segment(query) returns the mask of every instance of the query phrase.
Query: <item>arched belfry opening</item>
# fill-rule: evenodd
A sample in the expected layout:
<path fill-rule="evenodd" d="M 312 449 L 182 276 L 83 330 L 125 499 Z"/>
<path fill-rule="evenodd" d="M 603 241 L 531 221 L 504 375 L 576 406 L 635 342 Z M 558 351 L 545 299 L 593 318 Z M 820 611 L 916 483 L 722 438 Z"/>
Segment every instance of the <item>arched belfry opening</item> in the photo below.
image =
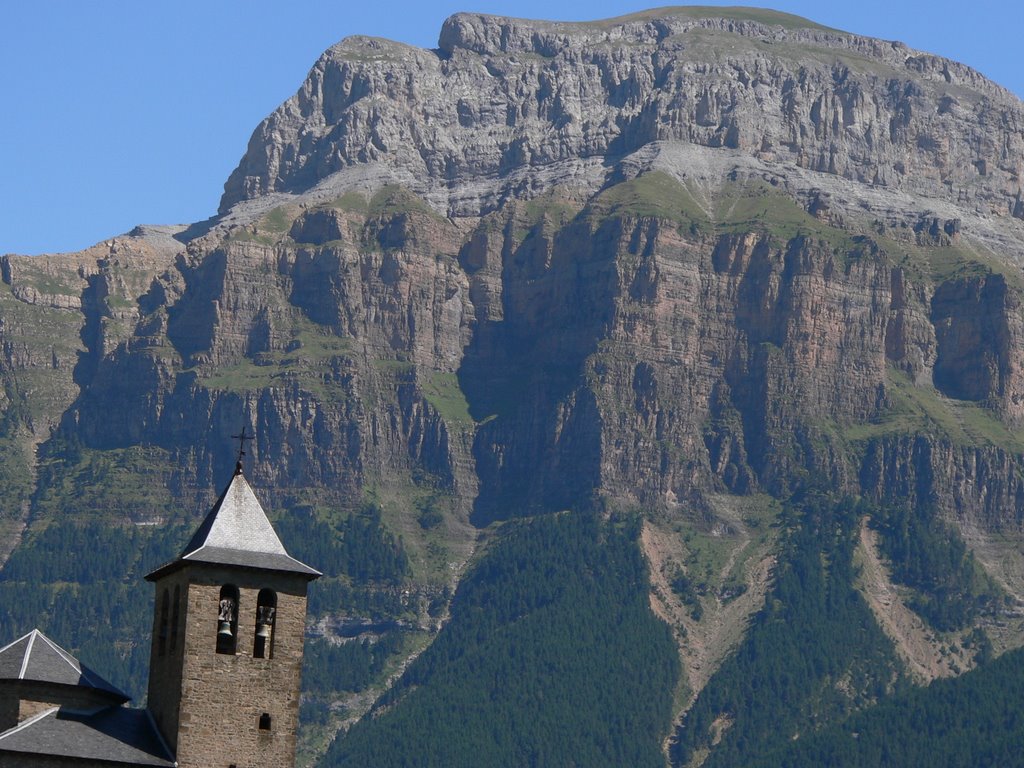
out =
<path fill-rule="evenodd" d="M 253 653 L 253 658 L 273 658 L 273 644 L 277 605 L 277 595 L 273 590 L 265 588 L 258 593 Z"/>
<path fill-rule="evenodd" d="M 237 627 L 239 607 L 239 590 L 237 586 L 227 584 L 222 587 L 220 592 L 217 622 L 216 647 L 217 653 L 235 655 L 237 648 Z"/>

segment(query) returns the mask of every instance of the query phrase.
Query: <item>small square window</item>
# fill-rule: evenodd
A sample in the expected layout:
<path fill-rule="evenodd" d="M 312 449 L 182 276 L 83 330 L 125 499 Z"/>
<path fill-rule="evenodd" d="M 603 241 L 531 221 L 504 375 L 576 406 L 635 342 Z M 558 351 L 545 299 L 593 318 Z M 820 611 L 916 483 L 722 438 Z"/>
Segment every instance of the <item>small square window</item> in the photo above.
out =
<path fill-rule="evenodd" d="M 268 713 L 264 713 L 260 716 L 259 723 L 259 730 L 271 730 L 271 715 Z"/>

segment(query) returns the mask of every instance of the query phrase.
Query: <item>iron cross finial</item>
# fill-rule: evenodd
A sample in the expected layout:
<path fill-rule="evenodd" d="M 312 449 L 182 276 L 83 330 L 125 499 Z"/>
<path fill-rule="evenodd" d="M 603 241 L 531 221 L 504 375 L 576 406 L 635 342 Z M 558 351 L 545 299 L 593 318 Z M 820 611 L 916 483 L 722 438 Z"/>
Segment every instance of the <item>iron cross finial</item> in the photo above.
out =
<path fill-rule="evenodd" d="M 236 466 L 236 475 L 242 471 L 242 458 L 246 455 L 245 448 L 245 441 L 254 439 L 254 435 L 246 435 L 246 426 L 244 425 L 240 434 L 232 435 L 232 439 L 239 439 L 239 448 Z"/>

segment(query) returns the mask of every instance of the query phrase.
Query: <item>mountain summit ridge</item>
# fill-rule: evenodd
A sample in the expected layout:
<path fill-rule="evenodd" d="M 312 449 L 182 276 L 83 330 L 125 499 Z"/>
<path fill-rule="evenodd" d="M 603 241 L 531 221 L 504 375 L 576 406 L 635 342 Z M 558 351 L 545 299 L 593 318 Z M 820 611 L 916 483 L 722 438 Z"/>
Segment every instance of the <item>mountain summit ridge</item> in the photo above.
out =
<path fill-rule="evenodd" d="M 444 23 L 436 52 L 372 38 L 349 37 L 322 55 L 302 88 L 257 128 L 246 154 L 226 184 L 221 213 L 244 200 L 276 191 L 303 193 L 346 167 L 383 165 L 396 180 L 417 182 L 424 197 L 437 199 L 442 213 L 472 215 L 472 200 L 459 202 L 457 190 L 476 181 L 593 157 L 612 163 L 652 141 L 673 141 L 739 149 L 746 155 L 940 199 L 953 188 L 974 208 L 1009 214 L 1019 208 L 1021 136 L 1022 103 L 965 65 L 891 43 L 836 31 L 765 24 L 755 18 L 777 18 L 756 8 L 737 20 L 721 10 L 683 8 L 652 11 L 600 22 L 550 23 L 475 14 L 455 14 Z"/>

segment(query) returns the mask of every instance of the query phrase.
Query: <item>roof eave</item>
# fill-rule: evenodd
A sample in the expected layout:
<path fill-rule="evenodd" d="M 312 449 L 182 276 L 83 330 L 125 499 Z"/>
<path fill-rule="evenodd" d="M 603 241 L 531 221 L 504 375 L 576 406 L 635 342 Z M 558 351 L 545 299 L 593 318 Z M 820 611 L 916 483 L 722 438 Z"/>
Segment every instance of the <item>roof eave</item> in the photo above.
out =
<path fill-rule="evenodd" d="M 53 689 L 69 692 L 82 690 L 83 686 L 44 680 L 12 678 L 0 678 L 0 685 L 14 687 L 27 688 L 31 690 L 31 686 L 46 686 Z M 100 706 L 106 707 L 126 704 L 132 700 L 130 696 L 122 692 L 94 686 L 84 686 L 87 691 L 97 696 L 109 700 Z"/>
<path fill-rule="evenodd" d="M 305 578 L 308 583 L 319 578 L 324 574 L 307 566 L 309 571 L 294 570 L 266 567 L 245 565 L 234 563 L 221 563 L 202 560 L 191 560 L 179 558 L 158 567 L 145 576 L 145 580 L 155 582 L 188 565 L 197 565 L 220 568 L 225 568 L 249 572 L 267 571 L 275 573 L 292 575 Z"/>

